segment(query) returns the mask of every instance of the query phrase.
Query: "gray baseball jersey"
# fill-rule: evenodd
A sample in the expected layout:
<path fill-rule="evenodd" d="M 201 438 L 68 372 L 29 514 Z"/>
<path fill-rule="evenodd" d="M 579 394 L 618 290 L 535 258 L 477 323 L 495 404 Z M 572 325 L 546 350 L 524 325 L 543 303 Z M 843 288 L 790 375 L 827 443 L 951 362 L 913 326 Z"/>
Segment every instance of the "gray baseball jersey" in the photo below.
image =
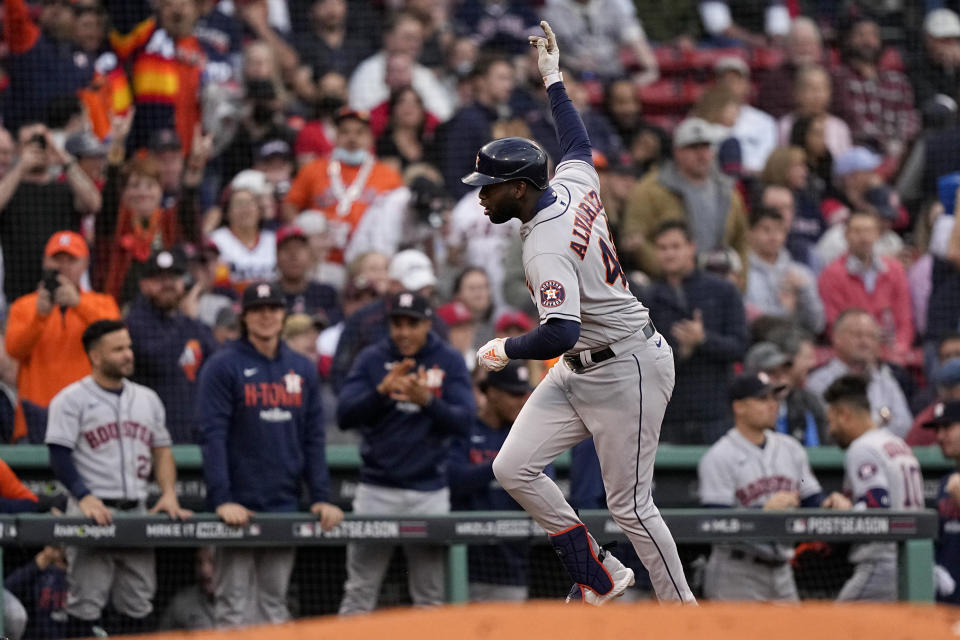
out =
<path fill-rule="evenodd" d="M 121 394 L 114 394 L 102 388 L 88 376 L 62 389 L 51 401 L 45 443 L 65 446 L 73 450 L 73 460 L 80 476 L 92 494 L 102 499 L 146 500 L 147 482 L 152 470 L 152 448 L 170 446 L 171 439 L 165 425 L 165 409 L 157 394 L 147 387 L 124 379 Z"/>
<path fill-rule="evenodd" d="M 556 194 L 554 202 L 538 212 L 534 218 L 521 226 L 522 257 L 527 284 L 542 323 L 553 317 L 578 321 L 581 325 L 580 337 L 573 351 L 603 347 L 634 334 L 648 322 L 648 311 L 628 289 L 627 278 L 619 263 L 599 193 L 599 179 L 593 167 L 578 159 L 561 163 L 551 184 Z"/>
<path fill-rule="evenodd" d="M 801 501 L 822 492 L 821 486 L 812 471 L 806 452 L 801 444 L 790 436 L 769 430 L 765 434 L 765 446 L 759 447 L 748 440 L 734 427 L 711 446 L 698 465 L 700 502 L 705 505 L 720 505 L 738 508 L 761 507 L 778 491 L 796 491 Z M 756 545 L 755 550 L 771 559 L 787 560 L 793 556 L 792 548 L 784 545 Z"/>
<path fill-rule="evenodd" d="M 544 194 L 535 217 L 521 226 L 522 254 L 527 285 L 539 311 L 541 324 L 554 317 L 580 322 L 580 337 L 573 351 L 613 346 L 615 356 L 576 373 L 562 361 L 552 368 L 524 405 L 493 465 L 498 481 L 548 533 L 558 533 L 581 523 L 555 483 L 542 472 L 559 454 L 587 437 L 594 437 L 611 514 L 630 540 L 648 571 L 659 599 L 694 602 L 672 536 L 651 498 L 652 473 L 662 418 L 674 386 L 673 350 L 658 332 L 645 336 L 642 330 L 649 322 L 648 311 L 628 290 L 626 277 L 617 258 L 599 193 L 599 179 L 593 165 L 579 160 L 561 162 L 551 183 L 553 194 Z M 543 199 L 555 198 L 544 206 Z"/>
<path fill-rule="evenodd" d="M 844 461 L 845 475 L 844 485 L 855 505 L 854 509 L 883 508 L 899 510 L 924 509 L 923 481 L 920 466 L 910 447 L 900 438 L 885 428 L 875 428 L 865 433 L 851 443 L 846 452 Z M 852 546 L 850 554 L 850 562 L 874 561 L 883 558 L 896 560 L 896 543 L 871 543 Z"/>

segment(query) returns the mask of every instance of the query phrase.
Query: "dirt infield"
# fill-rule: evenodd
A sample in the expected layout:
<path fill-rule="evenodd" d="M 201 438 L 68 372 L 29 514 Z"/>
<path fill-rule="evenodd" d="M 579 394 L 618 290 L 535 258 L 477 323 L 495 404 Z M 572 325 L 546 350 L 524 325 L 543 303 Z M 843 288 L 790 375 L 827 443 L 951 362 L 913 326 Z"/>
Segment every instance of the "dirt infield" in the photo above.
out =
<path fill-rule="evenodd" d="M 489 604 L 445 607 L 437 610 L 392 610 L 355 618 L 328 618 L 305 620 L 269 629 L 259 628 L 228 632 L 231 640 L 486 640 L 564 640 L 624 640 L 662 637 L 671 640 L 861 640 L 917 640 L 960 639 L 960 609 L 929 605 L 844 605 L 811 603 L 797 606 L 782 605 L 713 603 L 694 609 L 655 605 L 650 603 L 611 605 L 600 609 L 556 603 L 530 603 L 526 604 Z M 197 632 L 185 634 L 168 633 L 151 636 L 157 640 L 224 640 L 226 632 Z"/>

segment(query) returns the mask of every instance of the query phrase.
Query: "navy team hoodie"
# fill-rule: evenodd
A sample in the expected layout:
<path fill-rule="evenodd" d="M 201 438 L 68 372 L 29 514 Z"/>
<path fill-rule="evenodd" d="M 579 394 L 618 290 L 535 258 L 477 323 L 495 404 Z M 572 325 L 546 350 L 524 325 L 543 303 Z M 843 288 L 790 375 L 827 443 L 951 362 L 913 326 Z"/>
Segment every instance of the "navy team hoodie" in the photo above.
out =
<path fill-rule="evenodd" d="M 395 401 L 378 393 L 376 389 L 392 365 L 404 359 L 389 337 L 364 349 L 358 356 L 340 391 L 337 415 L 341 429 L 359 429 L 362 435 L 360 480 L 365 483 L 387 487 L 424 491 L 438 490 L 447 486 L 447 465 L 451 436 L 467 436 L 474 420 L 475 406 L 470 377 L 461 354 L 445 343 L 431 331 L 423 348 L 412 357 L 416 363 L 414 371 L 421 365 L 426 368 L 435 388 L 431 402 L 424 407 Z"/>
<path fill-rule="evenodd" d="M 293 351 L 281 340 L 275 359 L 269 359 L 255 349 L 247 339 L 242 338 L 221 348 L 201 370 L 198 392 L 198 424 L 202 425 L 201 442 L 208 503 L 212 511 L 225 502 L 236 502 L 254 511 L 267 512 L 293 512 L 299 509 L 302 482 L 307 482 L 311 503 L 329 500 L 329 473 L 326 461 L 324 424 L 316 369 L 307 358 Z"/>

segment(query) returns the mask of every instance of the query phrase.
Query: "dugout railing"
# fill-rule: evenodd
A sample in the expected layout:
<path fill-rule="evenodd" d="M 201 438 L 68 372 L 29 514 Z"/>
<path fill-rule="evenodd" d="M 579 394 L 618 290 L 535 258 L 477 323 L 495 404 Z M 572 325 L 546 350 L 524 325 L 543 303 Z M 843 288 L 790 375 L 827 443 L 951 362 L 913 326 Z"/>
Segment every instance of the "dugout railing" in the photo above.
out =
<path fill-rule="evenodd" d="M 659 506 L 693 508 L 698 507 L 697 479 L 697 464 L 708 447 L 696 446 L 661 445 L 657 453 L 654 481 L 654 498 Z M 0 445 L 0 458 L 7 462 L 30 489 L 37 493 L 47 494 L 55 490 L 46 447 L 41 445 Z M 356 445 L 334 444 L 327 447 L 327 457 L 332 479 L 331 500 L 346 508 L 352 500 L 356 486 L 357 472 L 360 462 L 359 449 Z M 192 445 L 179 445 L 172 448 L 178 471 L 178 492 L 184 505 L 196 510 L 203 510 L 205 493 L 202 480 L 202 458 L 199 447 Z M 825 491 L 841 491 L 843 484 L 843 452 L 836 446 L 806 448 L 813 470 Z M 939 482 L 943 475 L 957 468 L 956 463 L 943 457 L 938 446 L 913 448 L 924 475 L 924 494 L 929 506 L 935 500 Z M 554 466 L 561 481 L 567 478 L 571 456 L 566 452 L 557 459 Z"/>
<path fill-rule="evenodd" d="M 257 514 L 245 528 L 228 526 L 212 514 L 199 514 L 185 521 L 174 521 L 165 516 L 129 516 L 120 513 L 110 525 L 97 525 L 86 519 L 45 514 L 0 516 L 0 569 L 2 574 L 3 551 L 14 546 L 39 547 L 49 544 L 100 547 L 195 547 L 205 545 L 252 546 L 341 546 L 353 541 L 389 544 L 439 544 L 447 546 L 447 592 L 449 603 L 466 602 L 468 590 L 467 545 L 519 540 L 546 544 L 544 531 L 522 513 L 513 512 L 461 512 L 440 516 L 349 516 L 332 531 L 322 531 L 311 514 Z M 755 510 L 663 509 L 663 515 L 678 543 L 710 543 L 759 541 L 896 542 L 900 549 L 899 597 L 906 602 L 929 602 L 933 600 L 933 543 L 938 531 L 938 515 L 932 510 L 901 512 L 889 511 L 849 512 L 809 509 L 770 513 Z M 624 538 L 621 531 L 606 511 L 584 511 L 580 516 L 593 532 L 604 539 Z"/>

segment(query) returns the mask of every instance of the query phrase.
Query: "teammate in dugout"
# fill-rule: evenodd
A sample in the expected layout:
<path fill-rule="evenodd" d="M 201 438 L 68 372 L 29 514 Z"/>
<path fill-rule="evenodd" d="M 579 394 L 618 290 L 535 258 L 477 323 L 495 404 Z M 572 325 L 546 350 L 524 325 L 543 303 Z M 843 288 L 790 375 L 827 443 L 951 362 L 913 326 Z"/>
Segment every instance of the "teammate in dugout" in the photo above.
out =
<path fill-rule="evenodd" d="M 453 509 L 459 511 L 484 511 L 519 510 L 520 506 L 495 481 L 492 465 L 516 418 L 533 389 L 531 385 L 531 371 L 524 361 L 512 361 L 500 371 L 489 371 L 477 386 L 483 398 L 468 436 L 454 439 L 450 452 L 448 473 Z M 529 545 L 525 540 L 486 545 L 469 545 L 468 553 L 470 601 L 525 601 L 528 597 Z M 552 468 L 548 466 L 544 472 L 553 477 Z"/>
<path fill-rule="evenodd" d="M 562 83 L 556 38 L 546 21 L 541 23 L 546 37 L 529 37 L 539 52 L 538 64 L 551 104 L 562 153 L 553 182 L 548 182 L 546 153 L 534 142 L 521 138 L 505 138 L 486 144 L 478 153 L 475 171 L 462 179 L 467 184 L 481 187 L 478 198 L 491 222 L 499 225 L 517 217 L 521 222 L 522 255 L 527 284 L 539 312 L 541 325 L 520 337 L 492 339 L 477 352 L 478 365 L 488 370 L 502 369 L 510 359 L 546 360 L 563 355 L 563 363 L 553 367 L 525 404 L 492 467 L 498 481 L 550 535 L 550 540 L 575 583 L 568 598 L 598 605 L 622 594 L 635 581 L 634 572 L 597 544 L 555 483 L 542 472 L 561 452 L 593 434 L 602 469 L 610 513 L 634 545 L 660 599 L 694 603 L 673 539 L 651 497 L 652 472 L 662 419 L 674 385 L 674 362 L 671 348 L 650 322 L 648 310 L 631 294 L 609 232 L 587 132 Z"/>
<path fill-rule="evenodd" d="M 149 513 L 165 512 L 174 518 L 187 518 L 193 513 L 180 507 L 175 489 L 176 472 L 163 404 L 155 392 L 128 379 L 135 366 L 130 336 L 122 321 L 99 320 L 87 327 L 81 339 L 91 364 L 92 374 L 64 388 L 51 401 L 45 438 L 54 474 L 70 493 L 66 515 L 91 517 L 98 525 L 109 525 L 115 512 L 147 513 L 148 480 L 153 473 L 162 494 Z M 67 547 L 68 583 L 66 636 L 87 637 L 95 634 L 108 599 L 121 617 L 116 628 L 106 628 L 109 633 L 135 633 L 149 630 L 148 619 L 157 585 L 153 549 L 108 549 L 85 547 Z"/>
<path fill-rule="evenodd" d="M 785 385 L 773 385 L 767 373 L 741 373 L 731 384 L 730 397 L 735 425 L 710 448 L 700 461 L 698 468 L 700 500 L 703 506 L 713 508 L 759 508 L 773 510 L 820 506 L 823 500 L 822 488 L 813 473 L 803 446 L 792 436 L 775 432 L 780 398 L 786 389 Z M 790 562 L 794 549 L 785 545 L 771 542 L 739 545 L 714 545 L 704 574 L 704 597 L 713 600 L 797 601 L 798 594 Z"/>
<path fill-rule="evenodd" d="M 305 481 L 310 493 L 310 511 L 319 517 L 321 528 L 329 530 L 341 521 L 344 513 L 329 501 L 329 473 L 326 462 L 324 427 L 316 367 L 305 357 L 294 352 L 280 339 L 285 313 L 283 293 L 271 283 L 253 283 L 242 293 L 241 339 L 223 346 L 201 371 L 198 394 L 198 422 L 201 428 L 204 477 L 209 505 L 227 524 L 244 527 L 257 512 L 298 512 L 300 505 L 301 484 Z M 223 548 L 217 548 L 214 579 L 215 615 L 217 626 L 283 622 L 290 619 L 286 596 L 295 556 L 294 548 Z"/>
<path fill-rule="evenodd" d="M 437 514 L 450 512 L 450 493 L 446 474 L 451 437 L 468 433 L 476 411 L 469 374 L 461 354 L 443 341 L 432 329 L 432 312 L 428 299 L 413 291 L 402 291 L 389 297 L 385 303 L 389 316 L 389 336 L 360 351 L 339 395 L 337 418 L 342 429 L 359 429 L 362 433 L 360 479 L 353 505 L 353 513 L 382 515 Z M 352 543 L 347 546 L 347 578 L 339 611 L 343 616 L 374 610 L 393 549 L 390 545 L 371 543 Z M 404 549 L 409 569 L 408 586 L 414 606 L 440 605 L 444 600 L 444 546 L 410 543 Z"/>
<path fill-rule="evenodd" d="M 943 477 L 939 484 L 936 504 L 940 519 L 940 526 L 935 555 L 936 566 L 934 571 L 937 601 L 956 605 L 960 603 L 960 590 L 956 587 L 960 578 L 960 472 L 955 471 Z M 933 418 L 923 423 L 923 427 L 933 430 L 944 457 L 960 462 L 960 400 L 951 400 L 934 405 Z"/>
<path fill-rule="evenodd" d="M 853 375 L 845 375 L 833 382 L 824 393 L 830 437 L 844 450 L 845 490 L 850 498 L 834 492 L 823 504 L 832 508 L 918 510 L 924 509 L 923 481 L 919 464 L 910 447 L 899 437 L 886 428 L 878 428 L 872 417 L 866 379 Z M 844 585 L 838 597 L 839 601 L 892 601 L 897 599 L 897 543 L 865 543 L 852 545 L 848 559 L 855 565 L 854 573 Z"/>

